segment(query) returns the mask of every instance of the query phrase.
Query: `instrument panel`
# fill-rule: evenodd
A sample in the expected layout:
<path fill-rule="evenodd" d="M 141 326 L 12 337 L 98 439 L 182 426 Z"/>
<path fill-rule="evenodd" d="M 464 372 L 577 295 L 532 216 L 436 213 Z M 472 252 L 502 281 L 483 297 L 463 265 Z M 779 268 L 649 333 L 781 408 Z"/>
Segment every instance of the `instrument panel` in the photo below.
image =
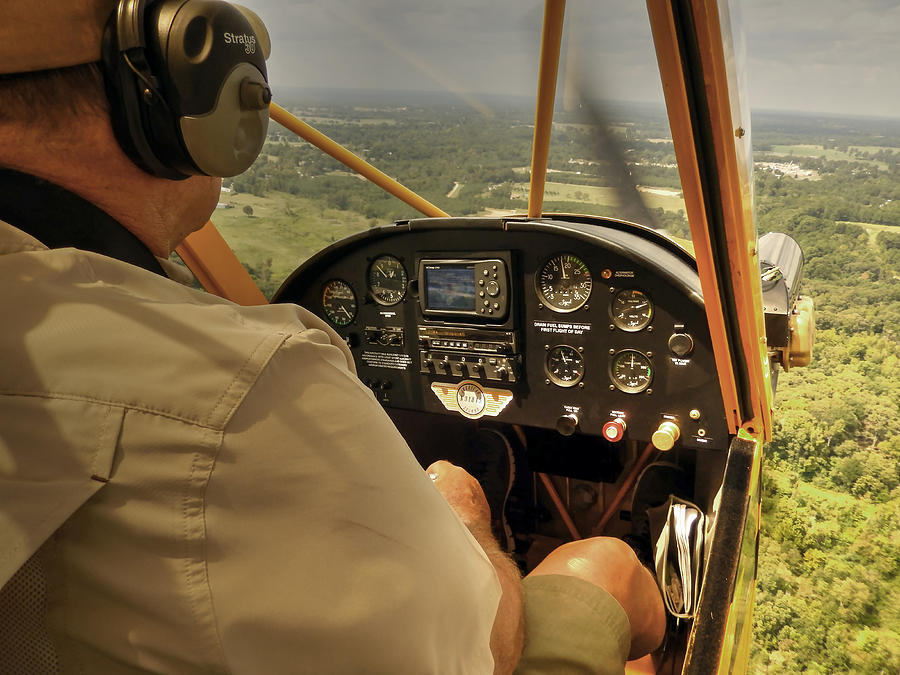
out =
<path fill-rule="evenodd" d="M 320 315 L 349 343 L 360 377 L 385 407 L 495 421 L 598 437 L 609 443 L 652 440 L 658 447 L 727 448 L 727 428 L 696 269 L 689 254 L 650 229 L 604 218 L 566 218 L 540 220 L 460 218 L 403 221 L 355 235 L 323 250 L 296 270 L 277 293 L 274 302 L 294 302 Z"/>

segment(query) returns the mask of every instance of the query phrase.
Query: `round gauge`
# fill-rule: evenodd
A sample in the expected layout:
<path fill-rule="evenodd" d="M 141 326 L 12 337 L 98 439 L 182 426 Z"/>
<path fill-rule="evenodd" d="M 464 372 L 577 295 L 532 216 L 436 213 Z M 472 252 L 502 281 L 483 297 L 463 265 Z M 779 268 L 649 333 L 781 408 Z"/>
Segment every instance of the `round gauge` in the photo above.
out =
<path fill-rule="evenodd" d="M 585 305 L 591 293 L 592 280 L 590 271 L 584 262 L 574 255 L 568 254 L 562 254 L 549 259 L 542 267 L 536 278 L 537 293 L 542 303 L 554 311 L 564 313 L 575 311 Z"/>
<path fill-rule="evenodd" d="M 550 349 L 547 354 L 545 366 L 546 372 L 551 382 L 561 387 L 571 387 L 576 385 L 582 380 L 584 373 L 584 360 L 582 355 L 577 349 L 567 345 L 559 345 Z"/>
<path fill-rule="evenodd" d="M 616 294 L 611 304 L 610 311 L 613 322 L 619 329 L 629 332 L 637 332 L 647 327 L 651 321 L 653 314 L 653 305 L 649 298 L 644 292 L 634 289 L 625 289 Z"/>
<path fill-rule="evenodd" d="M 332 279 L 325 284 L 322 294 L 322 305 L 325 315 L 330 322 L 339 327 L 345 326 L 352 322 L 356 315 L 358 309 L 356 296 L 351 286 L 345 281 L 338 279 Z"/>
<path fill-rule="evenodd" d="M 383 305 L 393 305 L 398 303 L 405 297 L 408 279 L 406 271 L 401 261 L 394 256 L 382 255 L 377 258 L 371 263 L 368 273 L 368 286 L 376 302 Z"/>
<path fill-rule="evenodd" d="M 647 356 L 636 350 L 627 349 L 619 352 L 614 355 L 610 364 L 610 376 L 615 387 L 626 393 L 638 393 L 647 389 L 652 382 L 652 366 Z"/>

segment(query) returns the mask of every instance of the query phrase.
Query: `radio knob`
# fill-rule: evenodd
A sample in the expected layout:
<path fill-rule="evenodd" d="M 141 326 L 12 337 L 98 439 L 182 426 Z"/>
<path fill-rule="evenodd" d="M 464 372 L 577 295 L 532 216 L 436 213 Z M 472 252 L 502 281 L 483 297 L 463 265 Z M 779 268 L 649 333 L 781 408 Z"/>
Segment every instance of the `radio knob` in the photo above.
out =
<path fill-rule="evenodd" d="M 680 429 L 674 422 L 668 421 L 663 421 L 652 435 L 651 440 L 654 447 L 661 451 L 667 451 L 671 449 L 680 436 Z"/>
<path fill-rule="evenodd" d="M 571 436 L 576 430 L 580 421 L 578 413 L 570 412 L 559 417 L 556 422 L 556 429 L 562 436 Z"/>
<path fill-rule="evenodd" d="M 499 283 L 493 280 L 487 283 L 486 289 L 487 293 L 492 297 L 494 297 L 498 295 L 500 291 Z"/>

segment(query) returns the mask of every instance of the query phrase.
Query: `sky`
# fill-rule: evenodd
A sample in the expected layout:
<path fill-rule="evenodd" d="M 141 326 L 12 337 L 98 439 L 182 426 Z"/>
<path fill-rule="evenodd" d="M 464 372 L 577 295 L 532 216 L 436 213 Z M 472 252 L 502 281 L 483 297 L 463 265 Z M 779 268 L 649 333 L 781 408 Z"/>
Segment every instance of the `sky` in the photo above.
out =
<path fill-rule="evenodd" d="M 452 91 L 477 107 L 480 94 L 491 93 L 535 96 L 543 1 L 531 0 L 241 0 L 259 14 L 269 28 L 274 48 L 268 70 L 277 97 L 279 86 L 395 90 Z M 900 0 L 745 0 L 734 5 L 743 27 L 746 50 L 745 66 L 751 108 L 758 109 L 900 118 Z M 587 89 L 599 98 L 659 102 L 663 101 L 644 3 L 639 0 L 568 0 L 563 65 L 570 91 Z"/>

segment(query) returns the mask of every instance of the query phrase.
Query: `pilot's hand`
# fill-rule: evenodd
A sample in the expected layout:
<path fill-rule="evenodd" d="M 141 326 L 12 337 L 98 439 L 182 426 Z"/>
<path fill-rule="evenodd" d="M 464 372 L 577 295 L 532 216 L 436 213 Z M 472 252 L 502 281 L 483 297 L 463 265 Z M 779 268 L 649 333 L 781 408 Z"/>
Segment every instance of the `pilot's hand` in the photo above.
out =
<path fill-rule="evenodd" d="M 483 531 L 490 532 L 491 519 L 490 508 L 481 486 L 478 481 L 463 469 L 445 460 L 440 460 L 430 465 L 426 470 L 433 481 L 435 486 L 468 528 L 473 531 Z"/>

